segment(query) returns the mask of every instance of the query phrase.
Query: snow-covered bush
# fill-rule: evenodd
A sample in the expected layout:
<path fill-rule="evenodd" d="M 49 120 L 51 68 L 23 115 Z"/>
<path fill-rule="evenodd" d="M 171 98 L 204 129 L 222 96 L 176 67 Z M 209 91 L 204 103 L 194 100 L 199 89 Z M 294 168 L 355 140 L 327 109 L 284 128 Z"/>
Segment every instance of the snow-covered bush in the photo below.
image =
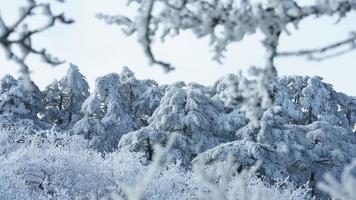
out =
<path fill-rule="evenodd" d="M 200 178 L 200 172 L 193 172 L 182 165 L 179 161 L 175 164 L 166 164 L 160 161 L 153 165 L 143 157 L 143 155 L 123 150 L 117 151 L 103 155 L 93 150 L 88 148 L 88 141 L 81 136 L 51 131 L 38 131 L 34 135 L 22 134 L 27 136 L 21 143 L 17 143 L 5 145 L 7 152 L 1 152 L 0 159 L 0 199 L 83 199 L 94 198 L 127 197 L 127 189 L 140 183 L 147 174 L 151 174 L 146 187 L 143 191 L 142 199 L 206 199 L 206 195 L 211 195 L 205 182 Z M 296 188 L 287 181 L 282 181 L 273 186 L 251 174 L 251 178 L 249 178 L 246 187 L 242 187 L 238 182 L 241 177 L 235 177 L 231 173 L 232 177 L 224 177 L 229 179 L 229 187 L 225 189 L 228 194 L 233 194 L 234 185 L 238 185 L 242 189 L 246 189 L 246 195 L 253 195 L 262 194 L 275 199 L 279 198 L 300 200 L 309 197 L 309 189 Z M 213 178 L 217 180 L 227 173 L 225 167 L 217 170 Z M 174 145 L 171 140 L 167 146 Z M 4 145 L 4 140 L 0 143 Z M 7 135 L 3 134 L 1 138 Z"/>
<path fill-rule="evenodd" d="M 257 162 L 249 168 L 244 169 L 235 165 L 234 164 L 234 157 L 230 153 L 227 158 L 214 167 L 207 167 L 201 163 L 195 163 L 194 168 L 194 176 L 195 184 L 201 185 L 197 189 L 198 199 L 205 199 L 227 200 L 240 199 L 244 200 L 253 199 L 271 199 L 275 200 L 280 199 L 288 199 L 292 200 L 303 199 L 313 199 L 311 191 L 307 184 L 297 187 L 296 187 L 286 179 L 276 178 L 273 184 L 270 184 L 260 177 L 258 171 L 261 163 Z"/>
<path fill-rule="evenodd" d="M 143 173 L 144 167 L 140 161 L 139 155 L 126 152 L 110 154 L 105 158 L 99 153 L 93 150 L 87 148 L 88 142 L 78 135 L 71 136 L 67 134 L 48 131 L 43 132 L 39 132 L 34 136 L 30 136 L 20 147 L 5 155 L 0 155 L 0 183 L 1 181 L 0 194 L 1 199 L 80 199 L 90 198 L 94 194 L 100 197 L 108 196 L 118 185 L 132 183 L 138 175 Z M 21 190 L 22 194 L 18 194 Z"/>

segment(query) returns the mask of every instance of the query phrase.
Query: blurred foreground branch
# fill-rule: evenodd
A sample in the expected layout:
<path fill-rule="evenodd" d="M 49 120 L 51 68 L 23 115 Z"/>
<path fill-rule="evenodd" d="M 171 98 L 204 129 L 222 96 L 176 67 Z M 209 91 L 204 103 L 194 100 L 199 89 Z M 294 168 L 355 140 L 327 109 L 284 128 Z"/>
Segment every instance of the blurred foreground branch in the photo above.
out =
<path fill-rule="evenodd" d="M 64 61 L 60 60 L 49 53 L 46 48 L 36 48 L 32 43 L 33 37 L 54 27 L 58 22 L 64 24 L 70 24 L 74 22 L 73 20 L 65 17 L 63 13 L 57 14 L 53 14 L 50 3 L 39 3 L 34 0 L 27 0 L 27 5 L 20 8 L 20 12 L 19 16 L 13 24 L 9 25 L 6 23 L 0 13 L 0 46 L 4 49 L 7 58 L 16 62 L 20 67 L 20 71 L 25 79 L 30 80 L 29 76 L 30 72 L 29 66 L 26 62 L 27 57 L 30 55 L 36 55 L 41 57 L 45 63 L 47 63 L 53 66 L 58 65 L 63 63 Z M 37 28 L 31 30 L 28 26 L 28 20 L 32 17 L 39 14 L 35 13 L 38 11 L 42 11 L 42 15 L 47 18 L 47 22 L 43 25 Z"/>
<path fill-rule="evenodd" d="M 318 61 L 320 61 L 338 56 L 348 53 L 356 49 L 356 33 L 351 33 L 351 36 L 348 38 L 331 44 L 320 48 L 311 49 L 307 49 L 295 51 L 286 51 L 278 52 L 276 56 L 279 57 L 285 57 L 292 56 L 305 57 L 309 60 Z"/>

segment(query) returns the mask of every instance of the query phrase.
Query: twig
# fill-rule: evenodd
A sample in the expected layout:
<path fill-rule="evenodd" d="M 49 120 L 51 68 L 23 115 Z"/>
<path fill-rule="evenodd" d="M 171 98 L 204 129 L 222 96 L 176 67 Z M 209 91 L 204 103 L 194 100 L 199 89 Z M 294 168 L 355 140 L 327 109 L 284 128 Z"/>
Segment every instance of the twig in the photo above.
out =
<path fill-rule="evenodd" d="M 147 3 L 144 13 L 141 18 L 141 23 L 138 25 L 142 26 L 139 30 L 139 41 L 142 45 L 144 49 L 145 54 L 148 56 L 149 60 L 152 65 L 155 64 L 162 66 L 166 73 L 174 69 L 169 63 L 158 60 L 157 60 L 152 52 L 152 41 L 150 37 L 150 31 L 151 33 L 150 26 L 152 18 L 152 14 L 154 6 L 155 0 L 148 0 Z"/>
<path fill-rule="evenodd" d="M 310 60 L 319 61 L 327 59 L 345 54 L 356 49 L 356 35 L 354 34 L 350 37 L 346 39 L 326 46 L 320 48 L 301 50 L 295 51 L 291 51 L 279 52 L 275 55 L 278 57 L 297 56 L 298 57 L 302 56 L 306 57 Z M 329 52 L 349 45 L 350 47 L 346 49 L 345 49 L 326 55 Z"/>

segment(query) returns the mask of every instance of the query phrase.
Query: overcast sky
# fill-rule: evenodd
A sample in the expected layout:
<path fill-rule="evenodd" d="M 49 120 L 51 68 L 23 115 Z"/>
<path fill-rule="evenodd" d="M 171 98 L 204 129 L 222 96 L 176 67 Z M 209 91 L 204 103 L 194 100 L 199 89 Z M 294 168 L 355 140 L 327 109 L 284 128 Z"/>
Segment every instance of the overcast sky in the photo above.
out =
<path fill-rule="evenodd" d="M 180 80 L 205 84 L 211 84 L 220 77 L 228 73 L 236 73 L 239 69 L 246 70 L 250 65 L 263 66 L 264 52 L 260 42 L 262 38 L 259 34 L 247 37 L 243 42 L 235 43 L 230 46 L 223 65 L 219 65 L 211 60 L 212 54 L 211 49 L 208 45 L 208 38 L 198 40 L 189 31 L 163 44 L 157 42 L 154 46 L 154 51 L 158 58 L 172 63 L 177 69 L 166 75 L 159 66 L 149 66 L 136 37 L 126 37 L 116 25 L 109 26 L 94 18 L 96 13 L 101 12 L 111 14 L 119 14 L 131 12 L 125 5 L 126 0 L 68 0 L 65 4 L 58 8 L 66 11 L 67 15 L 75 19 L 76 24 L 68 26 L 59 26 L 42 34 L 32 42 L 38 47 L 47 47 L 49 51 L 60 58 L 78 65 L 81 71 L 87 78 L 92 87 L 96 77 L 112 72 L 120 72 L 123 66 L 127 66 L 136 73 L 137 77 L 143 79 L 153 79 L 160 83 L 170 83 Z M 348 54 L 321 62 L 309 62 L 301 58 L 287 58 L 277 60 L 277 68 L 280 75 L 317 75 L 323 77 L 326 82 L 333 84 L 336 90 L 356 96 L 356 51 Z M 351 30 L 356 30 L 356 13 L 351 13 L 348 17 L 335 26 L 336 18 L 327 17 L 316 19 L 309 19 L 301 23 L 298 31 L 290 26 L 291 35 L 283 35 L 280 50 L 289 50 L 322 46 L 336 40 L 345 39 Z M 43 63 L 36 57 L 31 57 L 28 61 L 31 67 L 33 79 L 42 89 L 54 79 L 63 77 L 68 64 L 61 65 L 53 68 Z M 6 21 L 11 22 L 17 15 L 17 6 L 25 0 L 0 0 L 0 10 Z M 4 52 L 0 49 L 0 76 L 7 74 L 18 76 L 18 66 L 12 62 L 5 60 Z"/>

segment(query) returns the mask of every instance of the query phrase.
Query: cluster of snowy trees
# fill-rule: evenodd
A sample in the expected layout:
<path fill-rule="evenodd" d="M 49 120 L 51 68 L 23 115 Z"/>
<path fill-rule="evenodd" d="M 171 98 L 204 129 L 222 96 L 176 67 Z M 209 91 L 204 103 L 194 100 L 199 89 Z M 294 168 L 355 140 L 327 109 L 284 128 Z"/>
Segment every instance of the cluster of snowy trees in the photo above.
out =
<path fill-rule="evenodd" d="M 304 56 L 315 61 L 346 53 L 355 49 L 356 34 L 352 32 L 349 37 L 321 48 L 283 52 L 278 47 L 280 39 L 292 24 L 298 28 L 298 23 L 309 17 L 332 16 L 344 17 L 356 8 L 356 0 L 318 0 L 304 5 L 294 0 L 269 0 L 265 1 L 235 0 L 128 0 L 129 6 L 138 8 L 137 15 L 131 16 L 97 14 L 98 18 L 108 23 L 120 25 L 128 35 L 136 34 L 151 64 L 161 65 L 166 72 L 175 69 L 170 63 L 157 59 L 152 47 L 155 40 L 179 35 L 181 31 L 191 30 L 198 38 L 209 37 L 215 53 L 214 59 L 220 63 L 229 44 L 240 41 L 247 35 L 259 32 L 265 35 L 262 43 L 266 50 L 266 63 L 264 69 L 252 68 L 251 72 L 255 79 L 249 79 L 241 75 L 227 75 L 210 87 L 194 83 L 177 82 L 169 85 L 160 85 L 153 80 L 138 80 L 127 67 L 119 74 L 112 73 L 98 78 L 91 93 L 88 84 L 76 65 L 71 64 L 64 78 L 54 81 L 42 91 L 31 81 L 29 65 L 25 62 L 30 55 L 37 55 L 50 65 L 56 65 L 64 63 L 47 52 L 46 48 L 36 48 L 31 39 L 59 23 L 72 24 L 73 20 L 53 11 L 53 2 L 29 0 L 20 10 L 19 18 L 11 25 L 0 15 L 0 44 L 8 58 L 19 64 L 22 75 L 18 80 L 7 74 L 0 82 L 0 199 L 225 199 L 288 199 L 292 200 L 330 198 L 345 200 L 354 200 L 356 196 L 356 163 L 352 160 L 356 158 L 356 98 L 334 91 L 331 85 L 324 83 L 320 77 L 304 77 L 300 76 L 278 77 L 274 59 L 283 56 Z M 47 23 L 39 27 L 28 27 L 31 16 L 39 16 L 47 19 Z"/>
<path fill-rule="evenodd" d="M 94 90 L 90 94 L 88 84 L 75 65 L 70 65 L 65 77 L 52 83 L 41 92 L 32 82 L 32 87 L 26 87 L 27 81 L 6 76 L 1 79 L 0 90 L 0 199 L 49 199 L 99 198 L 106 197 L 131 199 L 127 187 L 140 181 L 146 170 L 159 159 L 157 167 L 161 166 L 161 173 L 155 173 L 142 193 L 143 199 L 264 199 L 307 199 L 327 197 L 325 190 L 336 197 L 347 200 L 354 198 L 355 178 L 355 164 L 349 166 L 343 175 L 343 168 L 356 158 L 356 98 L 334 91 L 331 85 L 324 83 L 320 77 L 309 77 L 295 76 L 275 78 L 268 89 L 273 92 L 273 106 L 262 108 L 254 119 L 249 118 L 243 98 L 239 98 L 258 90 L 258 81 L 232 74 L 220 79 L 212 87 L 193 83 L 178 82 L 168 85 L 159 85 L 153 80 L 137 80 L 133 72 L 126 68 L 119 74 L 113 73 L 97 78 Z M 164 159 L 160 159 L 160 150 L 156 145 L 167 146 Z M 317 183 L 322 181 L 325 173 L 330 173 L 324 184 L 318 190 Z M 340 178 L 345 186 L 337 184 Z"/>

